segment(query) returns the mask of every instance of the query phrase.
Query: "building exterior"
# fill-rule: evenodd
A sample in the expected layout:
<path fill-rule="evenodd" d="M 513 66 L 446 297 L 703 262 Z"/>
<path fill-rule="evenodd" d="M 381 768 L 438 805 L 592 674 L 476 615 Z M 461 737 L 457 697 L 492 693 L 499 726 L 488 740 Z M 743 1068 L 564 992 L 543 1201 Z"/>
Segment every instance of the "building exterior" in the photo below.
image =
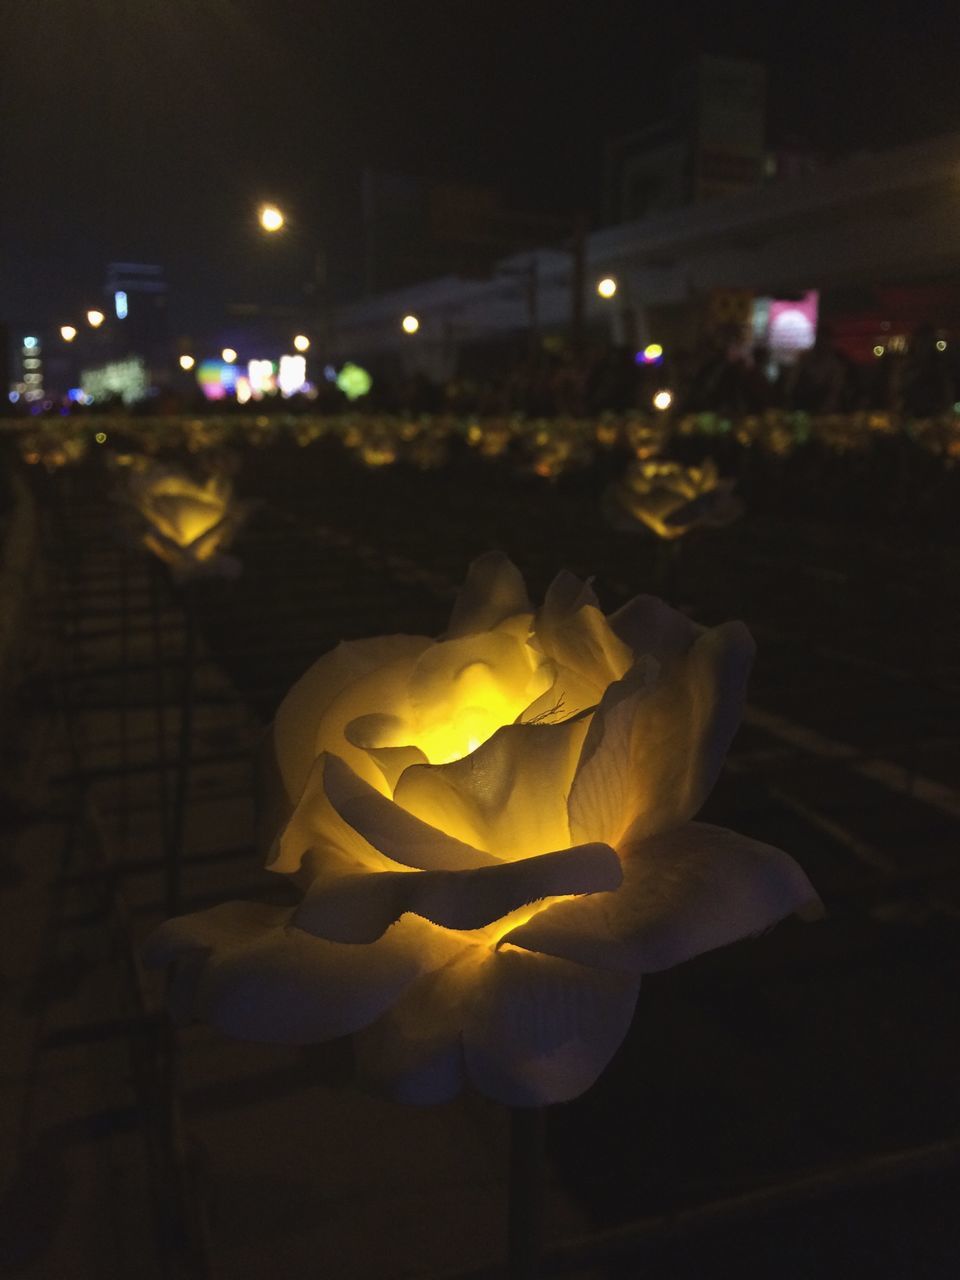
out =
<path fill-rule="evenodd" d="M 820 295 L 820 315 L 851 310 L 849 298 L 862 297 L 852 311 L 884 308 L 864 297 L 879 286 L 919 287 L 960 277 L 960 133 L 888 150 L 860 154 L 812 172 L 669 209 L 593 232 L 586 240 L 582 287 L 583 326 L 577 335 L 575 255 L 565 249 L 536 249 L 499 260 L 490 279 L 479 281 L 447 276 L 338 308 L 333 315 L 335 356 L 344 359 L 393 357 L 409 368 L 440 375 L 456 366 L 459 353 L 471 345 L 513 339 L 519 348 L 534 322 L 545 335 L 590 336 L 627 345 L 652 340 L 691 343 L 708 327 L 750 324 L 755 298 L 806 300 L 814 290 Z M 612 299 L 600 298 L 594 285 L 604 275 L 615 278 L 618 287 Z M 400 325 L 405 314 L 416 314 L 420 327 L 410 336 Z M 530 280 L 536 279 L 535 300 L 531 298 Z"/>

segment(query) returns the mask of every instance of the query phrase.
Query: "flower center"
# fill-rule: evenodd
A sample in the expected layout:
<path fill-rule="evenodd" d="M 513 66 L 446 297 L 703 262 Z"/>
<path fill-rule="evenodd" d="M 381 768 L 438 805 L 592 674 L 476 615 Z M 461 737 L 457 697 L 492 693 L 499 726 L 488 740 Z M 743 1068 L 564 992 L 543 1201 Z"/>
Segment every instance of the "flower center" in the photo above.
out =
<path fill-rule="evenodd" d="M 531 697 L 529 668 L 522 673 L 527 678 L 508 681 L 484 662 L 473 662 L 461 669 L 436 700 L 419 706 L 410 743 L 422 750 L 431 764 L 445 764 L 458 760 L 471 753 L 503 727 L 513 723 L 529 704 Z"/>

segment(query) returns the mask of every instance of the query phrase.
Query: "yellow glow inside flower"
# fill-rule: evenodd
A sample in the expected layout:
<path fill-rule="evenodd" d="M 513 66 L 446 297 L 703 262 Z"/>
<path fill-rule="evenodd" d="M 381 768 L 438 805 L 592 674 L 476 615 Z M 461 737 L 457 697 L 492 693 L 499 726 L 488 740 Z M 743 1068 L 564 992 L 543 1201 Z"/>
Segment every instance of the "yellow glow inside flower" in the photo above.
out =
<path fill-rule="evenodd" d="M 500 918 L 480 931 L 484 936 L 483 941 L 495 948 L 505 936 L 524 925 L 544 910 L 560 902 L 572 900 L 576 895 L 555 895 L 530 903 Z"/>
<path fill-rule="evenodd" d="M 183 476 L 164 476 L 152 485 L 140 505 L 144 514 L 162 534 L 180 546 L 187 547 L 216 526 L 225 517 L 229 501 L 229 495 L 215 478 L 204 485 L 195 484 Z M 205 556 L 198 553 L 198 558 L 207 558 L 215 549 L 212 544 L 209 549 L 204 548 Z"/>
<path fill-rule="evenodd" d="M 456 679 L 449 701 L 442 714 L 435 719 L 428 714 L 420 716 L 411 743 L 421 749 L 431 764 L 450 763 L 472 753 L 501 728 L 514 722 L 529 703 L 530 699 L 526 686 L 521 689 L 502 687 L 487 664 L 478 662 L 466 667 Z"/>

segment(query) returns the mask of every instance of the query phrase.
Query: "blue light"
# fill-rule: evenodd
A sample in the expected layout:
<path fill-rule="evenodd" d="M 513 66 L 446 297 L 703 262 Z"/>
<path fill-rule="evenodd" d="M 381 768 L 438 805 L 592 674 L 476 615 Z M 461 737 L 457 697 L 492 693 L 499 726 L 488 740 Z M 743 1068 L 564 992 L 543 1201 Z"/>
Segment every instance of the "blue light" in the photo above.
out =
<path fill-rule="evenodd" d="M 117 318 L 122 320 L 126 318 L 128 314 L 128 300 L 127 293 L 122 290 L 116 290 L 114 296 L 115 310 Z"/>
<path fill-rule="evenodd" d="M 15 390 L 11 390 L 8 394 L 8 398 L 11 404 L 15 404 L 19 401 L 20 397 L 20 393 Z"/>
<path fill-rule="evenodd" d="M 36 348 L 39 344 L 38 338 L 33 336 L 29 336 L 23 338 L 23 348 L 29 350 Z"/>

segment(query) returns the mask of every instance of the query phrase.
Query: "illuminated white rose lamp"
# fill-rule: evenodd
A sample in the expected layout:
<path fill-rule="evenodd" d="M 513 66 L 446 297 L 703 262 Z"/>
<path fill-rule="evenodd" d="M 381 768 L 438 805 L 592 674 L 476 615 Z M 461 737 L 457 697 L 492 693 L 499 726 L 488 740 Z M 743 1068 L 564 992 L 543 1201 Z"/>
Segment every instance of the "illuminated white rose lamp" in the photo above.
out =
<path fill-rule="evenodd" d="M 182 582 L 193 578 L 214 576 L 233 577 L 239 573 L 239 562 L 223 553 L 252 509 L 252 503 L 238 501 L 234 496 L 232 482 L 225 474 L 215 474 L 200 480 L 181 470 L 156 464 L 131 470 L 124 496 L 136 509 L 142 519 L 141 539 L 144 545 L 169 567 L 175 580 Z"/>
<path fill-rule="evenodd" d="M 473 562 L 444 637 L 393 635 L 342 644 L 315 663 L 284 698 L 270 730 L 262 836 L 270 868 L 294 880 L 304 896 L 293 908 L 236 901 L 165 922 L 147 944 L 152 963 L 176 963 L 176 1008 L 240 1039 L 302 1045 L 352 1034 L 359 1076 L 393 1098 L 410 1103 L 436 1103 L 455 1097 L 466 1084 L 513 1108 L 537 1108 L 575 1098 L 595 1082 L 630 1027 L 642 977 L 764 930 L 791 913 L 816 918 L 821 903 L 803 871 L 785 852 L 693 818 L 710 792 L 740 718 L 754 644 L 741 622 L 704 630 L 654 597 L 640 596 L 605 618 L 589 585 L 561 572 L 535 613 L 516 567 L 496 553 Z M 512 1190 L 517 1240 L 530 1236 L 522 1186 Z"/>

